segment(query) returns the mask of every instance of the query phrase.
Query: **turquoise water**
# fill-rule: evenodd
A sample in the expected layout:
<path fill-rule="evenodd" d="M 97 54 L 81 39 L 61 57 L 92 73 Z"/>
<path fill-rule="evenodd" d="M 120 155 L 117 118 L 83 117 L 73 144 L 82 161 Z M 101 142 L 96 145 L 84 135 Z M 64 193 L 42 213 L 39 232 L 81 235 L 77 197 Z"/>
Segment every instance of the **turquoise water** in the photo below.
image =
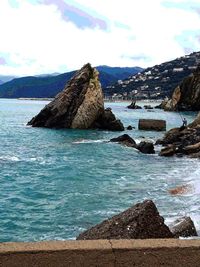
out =
<path fill-rule="evenodd" d="M 160 212 L 168 222 L 181 215 L 190 215 L 195 222 L 198 229 L 200 229 L 199 214 L 200 202 L 199 198 L 198 179 L 200 172 L 200 164 L 198 160 L 194 160 L 182 158 L 162 158 L 157 155 L 144 155 L 133 149 L 113 143 L 106 143 L 111 138 L 119 135 L 122 133 L 91 130 L 57 130 L 27 127 L 26 123 L 43 108 L 47 102 L 43 101 L 15 100 L 0 99 L 0 217 L 0 241 L 25 241 L 74 239 L 79 233 L 97 223 L 145 199 L 152 199 L 158 207 Z M 181 122 L 180 116 L 175 113 L 164 112 L 160 110 L 149 112 L 145 110 L 129 110 L 125 108 L 128 103 L 106 103 L 123 122 L 127 126 L 131 124 L 137 128 L 132 131 L 127 131 L 137 142 L 145 138 L 155 140 L 163 135 L 163 133 L 137 131 L 138 118 L 155 118 L 166 119 L 168 129 L 175 126 L 180 126 Z M 174 197 L 168 194 L 168 189 L 187 183 L 195 184 L 196 191 L 187 195 Z M 189 122 L 194 118 L 195 113 L 187 113 L 186 116 Z"/>

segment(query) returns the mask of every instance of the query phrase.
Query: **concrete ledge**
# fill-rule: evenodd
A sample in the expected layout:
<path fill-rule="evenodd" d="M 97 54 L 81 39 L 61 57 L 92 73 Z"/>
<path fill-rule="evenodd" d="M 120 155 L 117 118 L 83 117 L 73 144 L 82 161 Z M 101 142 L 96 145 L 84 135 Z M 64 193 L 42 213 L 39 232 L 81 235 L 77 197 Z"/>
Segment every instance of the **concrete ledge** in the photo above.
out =
<path fill-rule="evenodd" d="M 183 266 L 187 267 L 194 266 L 200 266 L 200 240 L 189 240 L 167 239 L 150 239 L 148 240 L 114 240 L 70 241 L 56 241 L 27 243 L 0 243 L 0 266 L 5 267 L 30 267 L 34 266 L 45 267 L 47 266 L 52 267 L 70 266 L 80 267 L 104 266 L 108 267 L 115 266 L 123 266 L 127 267 L 134 266 L 146 266 L 150 267 L 161 266 Z"/>

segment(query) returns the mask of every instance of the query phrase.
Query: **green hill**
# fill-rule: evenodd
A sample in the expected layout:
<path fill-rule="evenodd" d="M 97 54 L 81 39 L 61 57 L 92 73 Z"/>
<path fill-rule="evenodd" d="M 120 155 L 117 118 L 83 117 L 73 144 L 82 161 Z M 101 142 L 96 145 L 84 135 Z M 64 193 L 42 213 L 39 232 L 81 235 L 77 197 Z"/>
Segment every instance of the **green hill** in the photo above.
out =
<path fill-rule="evenodd" d="M 0 97 L 3 98 L 22 98 L 20 97 L 29 98 L 47 98 L 54 97 L 58 92 L 62 90 L 69 79 L 74 75 L 75 71 L 70 72 L 58 75 L 38 76 L 33 76 L 18 78 L 16 78 L 10 81 L 0 85 Z M 100 71 L 100 80 L 103 88 L 117 82 L 118 80 L 130 77 L 128 76 L 135 74 L 142 69 L 138 67 L 128 68 L 120 68 L 116 67 L 114 68 L 106 66 L 100 66 L 96 68 Z"/>

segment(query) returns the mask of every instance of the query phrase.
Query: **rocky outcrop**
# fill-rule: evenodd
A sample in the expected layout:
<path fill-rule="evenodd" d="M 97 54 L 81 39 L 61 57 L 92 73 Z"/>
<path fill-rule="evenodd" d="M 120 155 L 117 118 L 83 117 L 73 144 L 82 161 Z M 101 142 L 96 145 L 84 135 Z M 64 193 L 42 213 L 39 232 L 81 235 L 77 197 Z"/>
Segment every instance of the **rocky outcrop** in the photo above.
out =
<path fill-rule="evenodd" d="M 90 239 L 88 240 L 97 239 L 129 239 L 164 238 L 172 238 L 173 236 L 168 227 L 164 223 L 164 219 L 160 216 L 158 211 L 154 203 L 150 200 L 147 200 L 142 203 L 139 203 L 123 212 L 109 219 L 104 221 L 101 223 L 82 233 L 76 238 L 79 240 L 83 240 Z"/>
<path fill-rule="evenodd" d="M 142 153 L 147 154 L 155 154 L 154 146 L 152 142 L 143 141 L 138 144 L 136 144 L 135 140 L 128 135 L 127 133 L 116 138 L 113 138 L 109 141 L 112 142 L 116 142 L 129 147 L 132 147 L 138 150 Z"/>
<path fill-rule="evenodd" d="M 136 148 L 137 146 L 136 141 L 135 143 L 134 139 L 133 139 L 127 134 L 123 134 L 125 135 L 122 135 L 116 138 L 113 138 L 109 141 L 112 142 L 116 142 L 127 146 Z"/>
<path fill-rule="evenodd" d="M 104 103 L 102 90 L 101 85 L 99 81 L 98 75 L 98 71 L 94 68 L 92 68 L 90 64 L 85 64 L 82 69 L 78 71 L 65 87 L 64 90 L 57 95 L 54 100 L 44 107 L 38 115 L 31 120 L 28 124 L 34 127 L 61 128 L 87 129 L 97 127 L 101 129 L 116 130 L 125 130 L 122 124 L 118 119 L 117 121 L 115 117 L 111 110 L 104 110 Z"/>
<path fill-rule="evenodd" d="M 132 101 L 132 103 L 126 107 L 129 109 L 142 109 L 142 107 L 137 105 L 136 106 L 136 101 Z"/>
<path fill-rule="evenodd" d="M 195 71 L 181 82 L 181 84 L 176 87 L 172 95 L 171 99 L 162 103 L 162 106 L 164 110 L 169 111 L 177 111 L 175 110 L 184 111 L 196 111 L 200 110 L 200 64 Z"/>
<path fill-rule="evenodd" d="M 144 141 L 140 142 L 137 146 L 137 149 L 141 152 L 145 154 L 155 154 L 154 146 L 152 142 L 149 142 Z"/>
<path fill-rule="evenodd" d="M 147 119 L 140 119 L 138 125 L 138 129 L 140 130 L 157 131 L 165 131 L 166 129 L 166 121 L 164 120 Z"/>
<path fill-rule="evenodd" d="M 181 237 L 187 237 L 198 236 L 197 233 L 194 223 L 191 219 L 190 217 L 183 217 L 178 219 L 171 224 L 170 223 L 169 227 L 171 231 L 174 235 L 174 237 L 178 238 Z"/>
<path fill-rule="evenodd" d="M 160 144 L 164 146 L 166 147 L 162 149 L 160 153 L 161 156 L 168 156 L 179 155 L 177 156 L 185 155 L 189 155 L 192 157 L 199 157 L 200 155 L 200 115 L 198 115 L 196 119 L 190 124 L 186 127 L 174 128 L 168 131 L 165 135 L 162 140 L 157 140 L 156 144 Z"/>

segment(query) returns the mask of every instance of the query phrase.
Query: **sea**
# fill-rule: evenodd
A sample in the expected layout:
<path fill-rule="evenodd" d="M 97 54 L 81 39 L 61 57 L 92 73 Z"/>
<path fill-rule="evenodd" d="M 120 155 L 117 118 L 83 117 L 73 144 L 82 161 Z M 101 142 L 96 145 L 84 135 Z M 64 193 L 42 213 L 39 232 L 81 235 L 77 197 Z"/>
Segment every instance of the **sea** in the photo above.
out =
<path fill-rule="evenodd" d="M 40 128 L 33 128 L 25 124 L 49 102 L 34 100 L 0 99 L 0 242 L 21 241 L 64 240 L 75 239 L 78 234 L 100 222 L 146 199 L 150 199 L 154 201 L 160 213 L 164 218 L 166 223 L 170 223 L 177 218 L 184 216 L 190 216 L 193 220 L 197 229 L 200 230 L 200 161 L 195 159 L 171 157 L 167 158 L 158 156 L 161 147 L 157 146 L 155 155 L 143 154 L 132 148 L 109 142 L 111 138 L 119 136 L 122 132 L 117 132 L 94 130 L 76 130 L 68 129 L 60 130 Z M 167 121 L 167 129 L 182 126 L 181 116 L 186 117 L 189 123 L 197 114 L 190 112 L 185 113 L 165 112 L 159 109 L 147 110 L 130 110 L 125 107 L 130 103 L 122 102 L 106 102 L 105 107 L 111 107 L 116 116 L 121 119 L 125 126 L 131 125 L 136 128 L 131 131 L 124 131 L 138 142 L 145 140 L 155 141 L 163 136 L 165 132 L 143 131 L 138 130 L 138 120 L 142 118 L 163 119 Z M 168 190 L 186 184 L 193 185 L 193 191 L 183 195 L 171 195 Z M 152 107 L 159 103 L 151 102 Z M 150 103 L 140 102 L 142 106 Z"/>

